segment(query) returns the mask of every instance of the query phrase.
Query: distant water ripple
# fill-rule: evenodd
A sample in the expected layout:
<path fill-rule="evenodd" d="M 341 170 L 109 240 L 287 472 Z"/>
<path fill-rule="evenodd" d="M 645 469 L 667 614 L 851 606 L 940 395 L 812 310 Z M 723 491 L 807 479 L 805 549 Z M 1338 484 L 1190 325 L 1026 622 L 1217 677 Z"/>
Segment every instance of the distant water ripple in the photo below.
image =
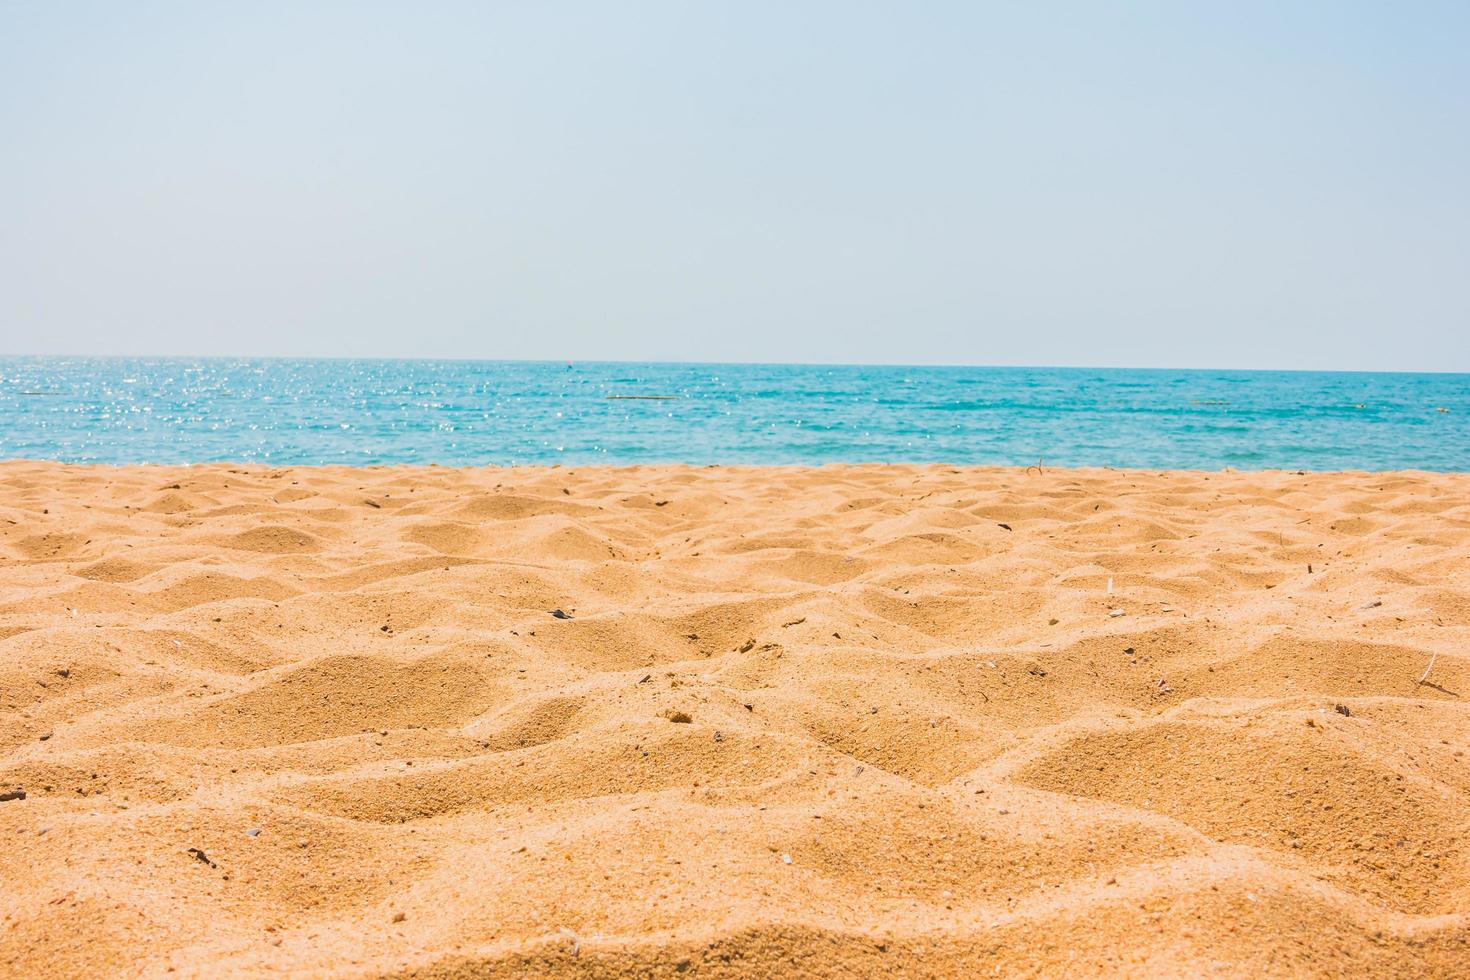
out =
<path fill-rule="evenodd" d="M 972 368 L 362 360 L 96 359 L 0 357 L 0 457 L 111 463 L 235 461 L 275 464 L 622 464 L 659 462 L 771 464 L 914 461 L 1015 465 L 1100 465 L 1149 468 L 1470 469 L 1470 379 L 1468 375 L 1018 368 Z"/>

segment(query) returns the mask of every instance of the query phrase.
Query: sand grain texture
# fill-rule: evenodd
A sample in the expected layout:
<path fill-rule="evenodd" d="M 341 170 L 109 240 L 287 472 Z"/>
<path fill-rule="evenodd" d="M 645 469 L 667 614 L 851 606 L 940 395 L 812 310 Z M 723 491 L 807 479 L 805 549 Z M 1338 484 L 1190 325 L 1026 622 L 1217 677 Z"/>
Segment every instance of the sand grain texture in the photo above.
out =
<path fill-rule="evenodd" d="M 1470 956 L 1470 475 L 1159 473 L 926 467 L 529 469 L 101 467 L 0 463 L 0 974 L 9 976 L 312 975 L 433 977 L 1150 974 L 1464 976 Z"/>

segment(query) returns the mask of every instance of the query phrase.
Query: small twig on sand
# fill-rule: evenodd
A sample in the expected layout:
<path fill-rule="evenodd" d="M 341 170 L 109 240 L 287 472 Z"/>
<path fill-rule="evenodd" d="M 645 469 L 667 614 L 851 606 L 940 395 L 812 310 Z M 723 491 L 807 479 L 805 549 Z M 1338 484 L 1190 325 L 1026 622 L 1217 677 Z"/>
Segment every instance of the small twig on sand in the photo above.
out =
<path fill-rule="evenodd" d="M 1437 657 L 1437 651 L 1432 656 L 1424 673 L 1419 679 L 1416 686 L 1425 684 L 1436 661 Z"/>

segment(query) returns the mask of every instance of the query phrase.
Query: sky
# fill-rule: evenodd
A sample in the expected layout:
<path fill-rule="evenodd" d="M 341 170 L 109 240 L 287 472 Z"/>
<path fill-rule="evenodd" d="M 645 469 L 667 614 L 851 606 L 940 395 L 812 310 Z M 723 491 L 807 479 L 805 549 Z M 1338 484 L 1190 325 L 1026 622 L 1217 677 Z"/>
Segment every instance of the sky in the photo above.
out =
<path fill-rule="evenodd" d="M 1470 3 L 1455 2 L 1019 3 L 715 2 L 82 2 L 0 0 L 0 353 L 1066 365 L 1470 371 Z"/>

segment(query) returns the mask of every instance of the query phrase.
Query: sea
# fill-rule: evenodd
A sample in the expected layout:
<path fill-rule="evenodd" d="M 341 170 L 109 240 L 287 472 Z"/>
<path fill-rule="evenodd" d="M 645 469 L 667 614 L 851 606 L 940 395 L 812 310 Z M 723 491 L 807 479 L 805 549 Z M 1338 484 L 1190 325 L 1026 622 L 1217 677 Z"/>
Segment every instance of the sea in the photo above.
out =
<path fill-rule="evenodd" d="M 0 457 L 111 464 L 234 462 L 261 464 L 621 465 L 653 463 L 799 465 L 888 462 L 1193 469 L 1470 470 L 1470 375 L 999 367 L 950 367 L 491 361 L 0 357 Z"/>

